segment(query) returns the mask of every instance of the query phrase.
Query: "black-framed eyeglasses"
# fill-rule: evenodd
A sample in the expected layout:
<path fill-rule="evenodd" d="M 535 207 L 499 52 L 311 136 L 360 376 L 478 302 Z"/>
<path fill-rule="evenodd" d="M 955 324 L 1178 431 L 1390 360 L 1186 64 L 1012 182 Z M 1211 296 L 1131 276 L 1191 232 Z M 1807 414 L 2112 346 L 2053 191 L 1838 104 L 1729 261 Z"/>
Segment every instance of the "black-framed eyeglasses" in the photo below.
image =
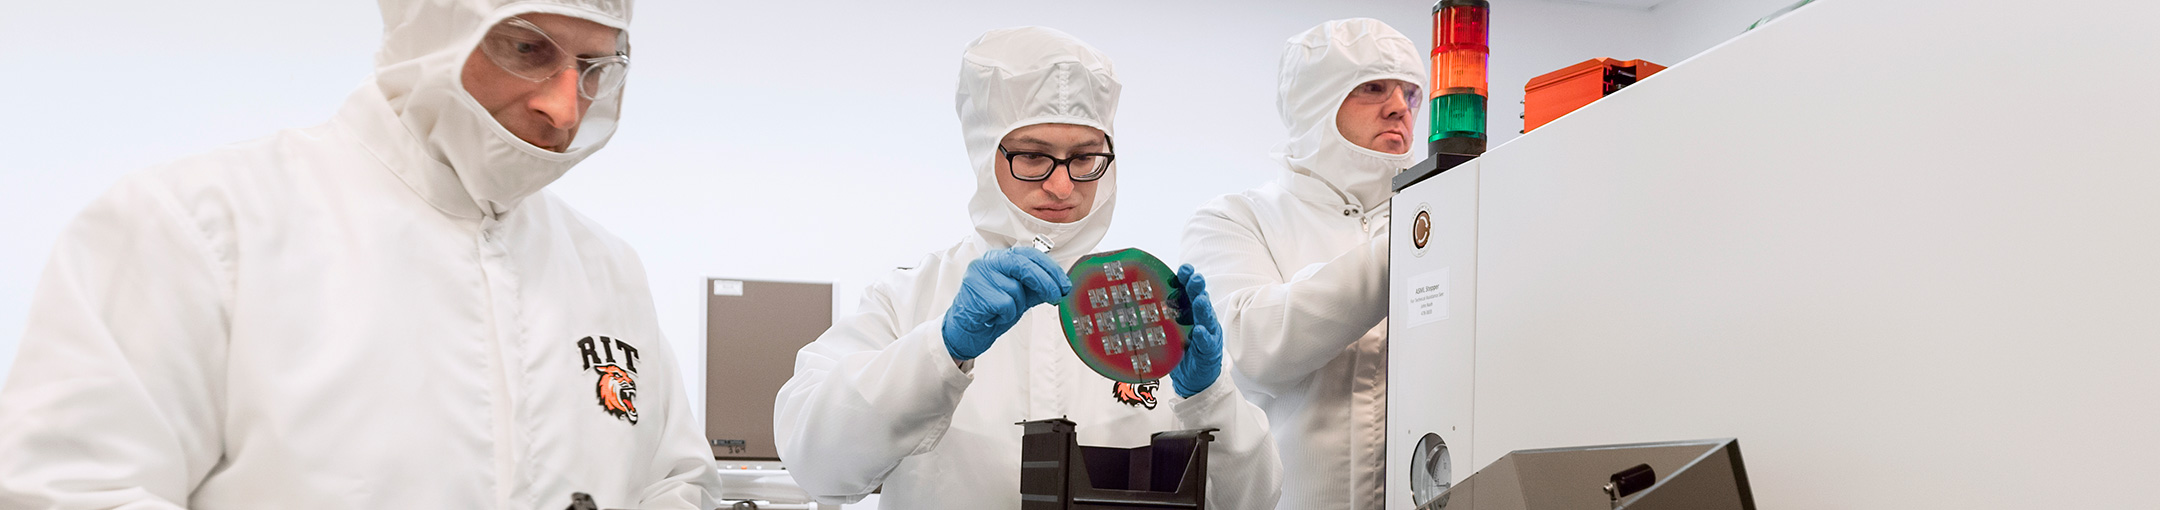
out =
<path fill-rule="evenodd" d="M 999 154 L 1007 160 L 1010 173 L 1014 178 L 1022 181 L 1035 182 L 1046 180 L 1061 166 L 1065 167 L 1071 181 L 1086 182 L 1100 179 L 1106 174 L 1114 159 L 1114 143 L 1106 136 L 1104 140 L 1110 152 L 1075 154 L 1068 158 L 1058 158 L 1046 153 L 1036 152 L 1009 152 L 1001 143 L 998 147 Z"/>

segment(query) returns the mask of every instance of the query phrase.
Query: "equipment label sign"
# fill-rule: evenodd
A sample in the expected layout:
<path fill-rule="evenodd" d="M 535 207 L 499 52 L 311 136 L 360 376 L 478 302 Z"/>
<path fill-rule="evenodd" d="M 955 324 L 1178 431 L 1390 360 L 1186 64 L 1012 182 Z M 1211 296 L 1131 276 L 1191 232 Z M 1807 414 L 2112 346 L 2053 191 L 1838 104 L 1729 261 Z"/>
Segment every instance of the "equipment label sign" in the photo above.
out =
<path fill-rule="evenodd" d="M 1442 268 L 1438 270 L 1413 276 L 1408 279 L 1409 290 L 1407 298 L 1407 327 L 1411 328 L 1448 319 L 1449 300 L 1448 295 L 1449 279 L 1448 268 Z"/>

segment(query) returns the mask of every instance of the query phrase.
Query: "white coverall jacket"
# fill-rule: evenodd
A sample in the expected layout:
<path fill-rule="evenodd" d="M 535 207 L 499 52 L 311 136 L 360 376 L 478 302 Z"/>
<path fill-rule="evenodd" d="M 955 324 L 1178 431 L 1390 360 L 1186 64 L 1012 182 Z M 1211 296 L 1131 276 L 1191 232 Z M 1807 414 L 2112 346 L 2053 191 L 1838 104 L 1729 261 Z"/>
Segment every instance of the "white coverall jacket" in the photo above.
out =
<path fill-rule="evenodd" d="M 546 10 L 622 28 L 629 18 L 627 4 L 408 5 L 386 2 L 382 69 L 325 124 L 224 147 L 128 176 L 81 213 L 62 235 L 39 285 L 14 369 L 0 395 L 0 508 L 388 509 L 561 509 L 582 491 L 606 508 L 706 509 L 718 484 L 709 450 L 689 409 L 675 357 L 658 329 L 644 272 L 633 250 L 550 194 L 536 192 L 605 142 L 607 128 L 570 153 L 544 152 L 509 135 L 456 85 L 456 73 L 484 28 L 509 15 Z M 616 99 L 595 104 L 588 114 L 613 116 Z"/>
<path fill-rule="evenodd" d="M 960 367 L 946 349 L 941 327 L 969 263 L 988 251 L 1026 245 L 1036 233 L 1050 237 L 1056 245 L 1049 256 L 1066 266 L 1092 250 L 1108 229 L 1115 203 L 1117 170 L 1101 179 L 1091 214 L 1075 223 L 1053 224 L 1027 215 L 1001 194 L 992 172 L 997 142 L 1014 129 L 1043 122 L 1085 125 L 1110 133 L 1119 86 L 1106 57 L 1067 34 L 1033 27 L 992 31 L 973 43 L 964 55 L 957 105 L 978 187 L 968 207 L 977 233 L 907 269 L 898 270 L 866 289 L 859 308 L 799 352 L 794 375 L 777 396 L 775 430 L 783 459 L 799 484 L 823 503 L 855 502 L 882 485 L 881 506 L 900 509 L 1018 509 L 1021 505 L 1019 488 L 1022 421 L 1066 416 L 1077 423 L 1078 441 L 1089 446 L 1144 446 L 1155 431 L 1219 427 L 1210 449 L 1210 508 L 1267 509 L 1276 501 L 1280 467 L 1261 411 L 1244 400 L 1227 374 L 1190 399 L 1178 398 L 1168 382 L 1143 401 L 1120 402 L 1112 381 L 1093 372 L 1078 359 L 1063 336 L 1055 306 L 1037 306 L 979 357 Z"/>
<path fill-rule="evenodd" d="M 1283 147 L 1277 179 L 1259 188 L 1217 198 L 1200 208 L 1182 235 L 1183 257 L 1208 277 L 1210 291 L 1226 331 L 1225 343 L 1241 388 L 1266 411 L 1287 467 L 1280 509 L 1382 509 L 1387 369 L 1385 327 L 1388 268 L 1386 209 L 1390 177 L 1413 162 L 1410 155 L 1385 154 L 1353 145 L 1336 130 L 1336 111 L 1355 86 L 1380 78 L 1425 83 L 1417 50 L 1408 39 L 1374 19 L 1334 20 L 1292 38 L 1283 58 L 1278 107 L 1293 136 Z"/>

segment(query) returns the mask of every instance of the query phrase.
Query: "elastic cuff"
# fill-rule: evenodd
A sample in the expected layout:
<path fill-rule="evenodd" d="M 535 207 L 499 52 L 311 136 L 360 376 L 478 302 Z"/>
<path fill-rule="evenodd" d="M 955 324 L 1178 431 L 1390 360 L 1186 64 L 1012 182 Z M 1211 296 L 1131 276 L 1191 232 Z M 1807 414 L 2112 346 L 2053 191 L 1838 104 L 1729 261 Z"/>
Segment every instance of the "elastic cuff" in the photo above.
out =
<path fill-rule="evenodd" d="M 1201 413 L 1197 416 L 1187 416 L 1193 419 L 1208 415 L 1203 410 L 1219 404 L 1228 394 L 1232 398 L 1240 398 L 1234 384 L 1226 377 L 1219 376 L 1215 383 L 1189 397 L 1182 396 L 1174 407 L 1179 415 L 1186 416 L 1190 413 Z"/>
<path fill-rule="evenodd" d="M 972 359 L 960 360 L 956 357 L 943 339 L 943 320 L 927 322 L 917 328 L 926 330 L 922 340 L 931 345 L 917 347 L 924 357 L 935 360 L 934 364 L 941 366 L 934 370 L 947 384 L 963 388 L 972 380 L 971 370 L 974 364 Z"/>
<path fill-rule="evenodd" d="M 1176 377 L 1174 373 L 1172 378 L 1174 390 L 1178 393 L 1180 397 L 1189 399 L 1210 387 L 1221 378 L 1220 374 L 1216 374 L 1215 380 L 1208 381 L 1205 386 L 1195 389 L 1188 388 L 1185 378 Z"/>

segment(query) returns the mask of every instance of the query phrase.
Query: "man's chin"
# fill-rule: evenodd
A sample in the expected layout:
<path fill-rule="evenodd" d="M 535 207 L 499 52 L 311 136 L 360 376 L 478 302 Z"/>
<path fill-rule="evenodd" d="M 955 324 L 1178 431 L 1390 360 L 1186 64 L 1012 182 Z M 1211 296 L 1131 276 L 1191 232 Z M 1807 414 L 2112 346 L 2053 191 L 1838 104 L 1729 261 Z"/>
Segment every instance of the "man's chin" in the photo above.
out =
<path fill-rule="evenodd" d="M 1084 218 L 1086 215 L 1076 208 L 1058 210 L 1032 209 L 1028 212 L 1038 219 L 1053 223 L 1071 223 Z"/>
<path fill-rule="evenodd" d="M 1370 149 L 1380 152 L 1399 155 L 1410 153 L 1410 146 L 1406 139 L 1397 136 L 1389 135 L 1382 135 L 1375 139 Z"/>
<path fill-rule="evenodd" d="M 560 137 L 552 137 L 548 139 L 536 139 L 523 136 L 518 136 L 519 139 L 537 148 L 551 152 L 562 153 L 567 152 L 568 145 L 573 135 L 565 135 Z"/>

